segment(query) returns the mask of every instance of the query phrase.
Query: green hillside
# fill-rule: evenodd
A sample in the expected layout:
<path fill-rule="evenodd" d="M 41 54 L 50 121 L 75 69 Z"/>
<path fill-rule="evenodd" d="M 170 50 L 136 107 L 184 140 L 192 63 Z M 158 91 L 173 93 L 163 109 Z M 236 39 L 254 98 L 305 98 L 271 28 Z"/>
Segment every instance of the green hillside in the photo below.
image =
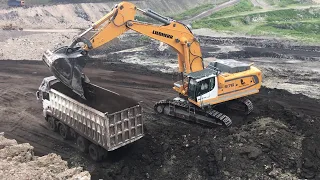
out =
<path fill-rule="evenodd" d="M 241 0 L 239 3 L 231 7 L 226 8 L 205 18 L 192 23 L 192 28 L 210 28 L 214 30 L 232 33 L 239 33 L 249 35 L 255 35 L 274 36 L 283 37 L 300 40 L 307 42 L 320 42 L 320 6 L 311 3 L 311 1 L 301 1 L 293 0 L 283 1 L 269 0 L 265 2 L 272 6 L 266 8 L 255 6 L 248 0 Z"/>

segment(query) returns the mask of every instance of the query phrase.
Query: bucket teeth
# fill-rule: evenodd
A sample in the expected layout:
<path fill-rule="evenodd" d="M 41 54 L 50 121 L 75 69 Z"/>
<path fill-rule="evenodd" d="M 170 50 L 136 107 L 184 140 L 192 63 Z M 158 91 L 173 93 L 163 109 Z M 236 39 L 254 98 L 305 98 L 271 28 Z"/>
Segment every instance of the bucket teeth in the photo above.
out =
<path fill-rule="evenodd" d="M 42 59 L 47 66 L 50 67 L 52 63 L 52 61 L 50 57 L 54 56 L 53 55 L 52 51 L 48 50 L 43 54 L 43 55 Z"/>

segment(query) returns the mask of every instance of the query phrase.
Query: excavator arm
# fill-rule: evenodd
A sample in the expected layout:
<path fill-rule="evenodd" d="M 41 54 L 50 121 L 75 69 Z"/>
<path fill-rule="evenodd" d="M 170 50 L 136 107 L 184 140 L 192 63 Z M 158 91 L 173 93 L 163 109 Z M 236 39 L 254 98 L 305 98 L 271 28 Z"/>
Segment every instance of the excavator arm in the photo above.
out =
<path fill-rule="evenodd" d="M 122 34 L 129 30 L 132 30 L 170 45 L 178 54 L 179 72 L 187 72 L 185 73 L 195 72 L 203 69 L 202 58 L 200 44 L 189 29 L 183 24 L 162 16 L 150 10 L 141 10 L 131 3 L 123 2 L 116 6 L 112 11 L 95 23 L 85 33 L 95 29 L 99 31 L 91 37 L 90 42 L 85 48 L 86 50 L 95 49 L 109 42 L 113 39 L 118 37 Z M 134 18 L 138 11 L 150 17 L 163 23 L 165 25 L 156 25 L 144 22 L 135 21 Z M 84 35 L 83 33 L 80 37 Z"/>
<path fill-rule="evenodd" d="M 83 76 L 82 70 L 86 61 L 85 59 L 89 51 L 97 48 L 105 44 L 118 37 L 129 30 L 132 30 L 149 37 L 160 41 L 169 45 L 177 52 L 178 56 L 179 71 L 182 75 L 183 80 L 183 73 L 189 73 L 203 70 L 203 63 L 200 45 L 196 38 L 187 26 L 181 23 L 161 15 L 151 10 L 144 10 L 137 8 L 134 4 L 127 2 L 122 2 L 117 5 L 107 14 L 102 18 L 96 22 L 88 29 L 82 33 L 74 40 L 70 46 L 60 48 L 54 52 L 48 51 L 43 55 L 43 60 L 50 68 L 53 73 L 65 84 L 74 90 L 78 94 L 84 98 L 83 90 L 81 86 L 82 80 L 83 78 L 87 80 L 89 79 Z M 161 25 L 137 21 L 135 19 L 137 12 L 139 12 L 162 23 Z M 86 39 L 84 35 L 93 30 L 97 31 L 90 39 Z M 183 87 L 177 91 L 185 92 Z"/>

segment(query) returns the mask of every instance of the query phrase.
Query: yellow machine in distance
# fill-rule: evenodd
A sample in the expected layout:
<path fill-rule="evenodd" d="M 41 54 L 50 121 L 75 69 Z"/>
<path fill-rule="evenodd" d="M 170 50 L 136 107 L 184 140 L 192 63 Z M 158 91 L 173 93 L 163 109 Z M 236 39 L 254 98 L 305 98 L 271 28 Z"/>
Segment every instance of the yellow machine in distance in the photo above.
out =
<path fill-rule="evenodd" d="M 260 70 L 253 66 L 245 63 L 229 59 L 225 60 L 217 60 L 212 62 L 205 68 L 199 42 L 190 29 L 184 24 L 161 15 L 151 10 L 144 10 L 137 8 L 134 4 L 127 2 L 122 2 L 117 5 L 106 15 L 77 37 L 70 46 L 60 48 L 52 52 L 48 50 L 44 53 L 43 60 L 49 67 L 56 77 L 82 97 L 85 98 L 83 93 L 82 82 L 89 79 L 81 72 L 85 65 L 85 58 L 90 50 L 97 48 L 128 31 L 132 30 L 167 44 L 177 52 L 178 58 L 179 71 L 181 74 L 181 81 L 174 83 L 173 89 L 179 93 L 179 97 L 171 100 L 162 100 L 155 104 L 154 108 L 157 112 L 207 125 L 220 124 L 231 125 L 232 121 L 227 115 L 217 111 L 217 107 L 222 105 L 228 108 L 244 111 L 245 114 L 249 114 L 253 108 L 251 101 L 245 97 L 252 94 L 258 93 L 261 86 L 262 76 Z M 148 23 L 135 20 L 137 12 L 141 13 L 160 22 L 162 25 Z M 90 30 L 98 30 L 90 39 L 83 38 Z"/>

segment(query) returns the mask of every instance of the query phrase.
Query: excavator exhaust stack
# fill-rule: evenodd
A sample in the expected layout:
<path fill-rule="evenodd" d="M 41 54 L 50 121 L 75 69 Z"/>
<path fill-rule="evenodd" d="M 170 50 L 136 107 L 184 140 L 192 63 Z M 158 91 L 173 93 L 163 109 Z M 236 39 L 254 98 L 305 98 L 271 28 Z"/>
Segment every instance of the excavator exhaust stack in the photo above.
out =
<path fill-rule="evenodd" d="M 53 51 L 47 50 L 43 55 L 42 59 L 44 63 L 48 66 L 50 70 L 54 75 L 54 76 L 71 89 L 82 98 L 85 99 L 83 86 L 81 85 L 85 82 L 88 83 L 89 81 L 88 77 L 84 75 L 82 71 L 86 64 L 88 56 L 86 51 L 84 51 L 81 47 L 71 48 L 66 46 L 57 49 Z"/>

